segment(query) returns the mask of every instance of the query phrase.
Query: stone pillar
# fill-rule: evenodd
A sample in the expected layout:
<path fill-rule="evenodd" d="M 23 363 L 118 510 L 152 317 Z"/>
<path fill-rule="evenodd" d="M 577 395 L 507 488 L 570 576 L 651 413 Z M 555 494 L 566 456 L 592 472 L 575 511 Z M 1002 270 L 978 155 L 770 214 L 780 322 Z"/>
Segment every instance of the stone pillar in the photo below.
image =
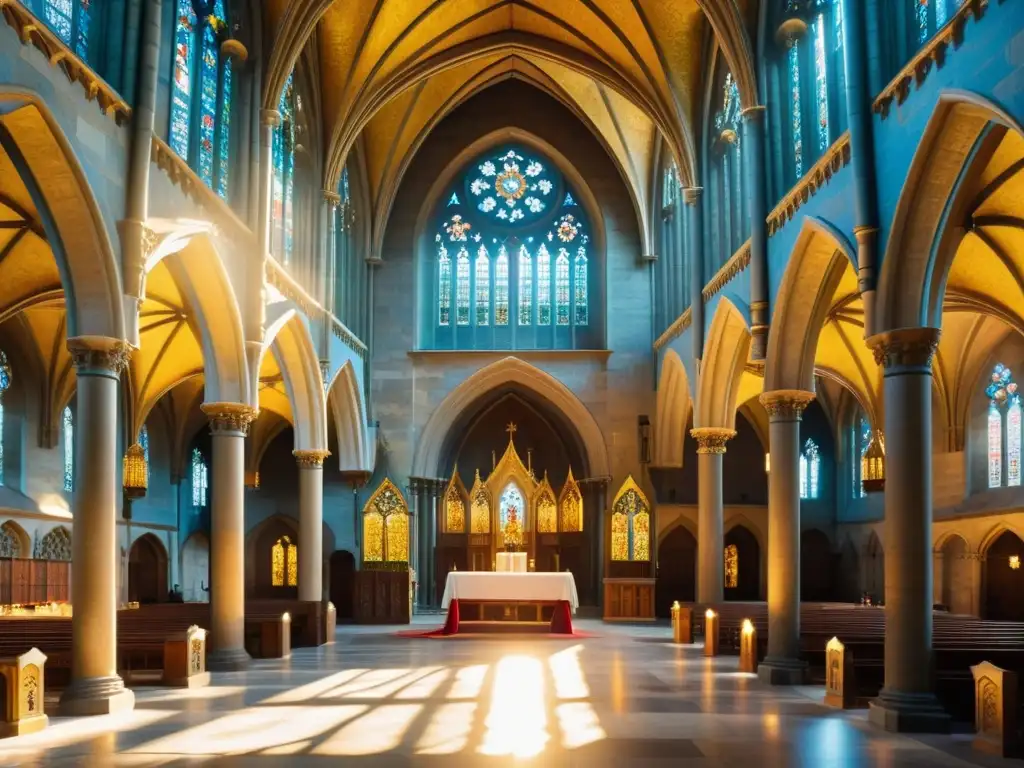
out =
<path fill-rule="evenodd" d="M 814 398 L 814 393 L 796 390 L 783 390 L 764 393 L 760 399 L 770 418 L 770 461 L 768 527 L 768 648 L 766 658 L 758 667 L 758 676 L 764 682 L 775 685 L 795 685 L 804 682 L 807 666 L 800 658 L 800 426 L 802 412 Z"/>
<path fill-rule="evenodd" d="M 257 413 L 251 406 L 231 403 L 210 403 L 200 406 L 210 420 L 212 439 L 210 589 L 211 614 L 210 625 L 210 651 L 207 657 L 207 667 L 212 670 L 232 671 L 244 669 L 250 659 L 244 648 L 244 532 L 244 440 Z"/>
<path fill-rule="evenodd" d="M 933 604 L 939 604 L 944 602 L 943 598 L 944 574 L 944 552 L 940 549 L 936 549 L 932 551 L 933 565 L 933 581 L 932 600 Z"/>
<path fill-rule="evenodd" d="M 931 363 L 939 338 L 939 329 L 917 328 L 892 331 L 869 337 L 868 342 L 884 372 L 886 472 L 885 501 L 885 684 L 878 698 L 870 703 L 869 721 L 893 732 L 948 732 L 950 721 L 933 693 L 932 614 L 932 386 Z"/>
<path fill-rule="evenodd" d="M 967 556 L 970 567 L 971 579 L 971 615 L 977 617 L 981 617 L 983 612 L 982 603 L 982 597 L 983 573 L 986 556 L 980 553 L 971 553 Z"/>
<path fill-rule="evenodd" d="M 299 540 L 298 563 L 298 597 L 300 601 L 320 602 L 323 597 L 323 465 L 330 452 L 326 450 L 295 450 L 292 454 L 296 457 L 299 473 Z"/>
<path fill-rule="evenodd" d="M 60 714 L 71 716 L 106 714 L 134 708 L 134 696 L 117 674 L 117 591 L 120 548 L 117 527 L 120 463 L 117 452 L 118 387 L 120 373 L 128 362 L 129 349 L 123 341 L 103 337 L 76 337 L 68 340 L 67 346 L 77 373 L 77 406 L 75 440 L 72 557 L 71 599 L 73 608 L 71 662 L 71 681 L 60 699 Z"/>
<path fill-rule="evenodd" d="M 743 139 L 743 161 L 748 194 L 751 235 L 750 245 L 751 353 L 754 360 L 763 360 L 766 356 L 770 314 L 769 305 L 767 230 L 766 222 L 767 212 L 766 192 L 767 186 L 764 152 L 766 107 L 759 105 L 741 111 Z"/>
<path fill-rule="evenodd" d="M 170 555 L 169 559 L 170 579 L 169 589 L 173 590 L 175 585 L 181 585 L 180 564 L 180 547 L 178 530 L 173 530 L 169 532 L 169 547 Z"/>
<path fill-rule="evenodd" d="M 734 430 L 722 428 L 698 428 L 691 430 L 691 435 L 698 443 L 698 602 L 704 604 L 716 604 L 723 601 L 723 575 L 724 519 L 722 481 L 722 463 L 727 441 L 737 434 Z"/>
<path fill-rule="evenodd" d="M 692 352 L 695 361 L 700 361 L 703 356 L 704 334 L 704 304 L 703 293 L 704 281 L 703 258 L 703 216 L 700 204 L 700 199 L 703 189 L 698 186 L 683 189 L 687 212 L 687 227 L 690 243 L 690 276 L 691 282 L 690 293 Z"/>
<path fill-rule="evenodd" d="M 439 519 L 438 508 L 438 499 L 447 481 L 439 479 L 432 479 L 426 482 L 428 495 L 425 510 L 425 517 L 427 517 L 428 547 L 430 554 L 431 579 L 430 606 L 439 608 L 444 584 L 439 582 L 437 575 L 436 555 L 437 547 L 437 536 Z"/>

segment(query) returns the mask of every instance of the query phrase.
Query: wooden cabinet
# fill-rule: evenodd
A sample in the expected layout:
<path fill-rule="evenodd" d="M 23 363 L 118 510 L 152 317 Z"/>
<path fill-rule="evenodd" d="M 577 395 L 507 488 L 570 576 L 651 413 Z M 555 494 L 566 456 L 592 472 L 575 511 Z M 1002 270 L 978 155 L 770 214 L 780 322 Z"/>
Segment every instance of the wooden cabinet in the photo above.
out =
<path fill-rule="evenodd" d="M 655 617 L 654 609 L 655 579 L 649 578 L 606 578 L 604 582 L 604 621 L 653 621 Z"/>
<path fill-rule="evenodd" d="M 411 583 L 409 570 L 359 570 L 355 575 L 354 618 L 357 624 L 408 624 L 411 620 Z"/>

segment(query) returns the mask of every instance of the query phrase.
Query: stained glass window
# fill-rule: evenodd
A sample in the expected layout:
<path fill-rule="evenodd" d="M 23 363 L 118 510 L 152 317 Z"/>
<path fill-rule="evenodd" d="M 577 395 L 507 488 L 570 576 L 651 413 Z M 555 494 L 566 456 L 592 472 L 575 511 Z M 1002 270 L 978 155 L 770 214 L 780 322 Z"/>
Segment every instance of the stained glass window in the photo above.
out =
<path fill-rule="evenodd" d="M 276 587 L 296 587 L 298 580 L 298 568 L 297 547 L 287 534 L 276 541 L 271 550 L 271 586 Z"/>
<path fill-rule="evenodd" d="M 509 261 L 507 252 L 504 246 L 500 246 L 495 264 L 495 325 L 502 326 L 508 325 L 509 319 Z"/>
<path fill-rule="evenodd" d="M 220 43 L 227 27 L 224 0 L 216 0 L 209 15 L 196 16 L 192 0 L 177 0 L 175 20 L 172 98 L 169 142 L 172 149 L 192 166 L 201 180 L 216 191 L 222 198 L 227 199 L 230 161 L 230 115 L 232 88 L 230 67 L 220 52 Z"/>
<path fill-rule="evenodd" d="M 445 498 L 445 510 L 446 530 L 450 533 L 465 533 L 465 506 L 458 488 L 453 482 L 447 490 Z"/>
<path fill-rule="evenodd" d="M 471 532 L 475 534 L 480 533 L 490 533 L 490 504 L 486 493 L 481 490 L 474 495 L 471 507 Z"/>
<path fill-rule="evenodd" d="M 1021 410 L 1020 395 L 1011 371 L 1008 367 L 1000 363 L 994 367 L 984 393 L 989 400 L 987 423 L 988 439 L 988 471 L 990 488 L 1003 486 L 1003 466 L 1006 465 L 1006 485 L 1020 486 Z M 1004 439 L 1004 411 L 1005 415 L 1005 444 Z"/>
<path fill-rule="evenodd" d="M 451 297 L 451 261 L 446 250 L 442 244 L 439 248 L 439 260 L 438 264 L 439 274 L 439 324 L 447 327 L 450 323 Z"/>
<path fill-rule="evenodd" d="M 537 274 L 537 298 L 538 316 L 537 321 L 538 325 L 546 326 L 551 324 L 551 284 L 550 255 L 543 242 L 538 249 Z"/>
<path fill-rule="evenodd" d="M 44 21 L 65 44 L 72 48 L 75 54 L 84 61 L 89 62 L 89 49 L 91 21 L 91 0 L 29 0 L 25 4 Z"/>
<path fill-rule="evenodd" d="M 803 162 L 803 130 L 802 119 L 800 51 L 798 45 L 794 44 L 789 48 L 788 57 L 791 106 L 790 112 L 795 174 L 798 179 L 803 176 L 804 169 Z"/>
<path fill-rule="evenodd" d="M 864 498 L 867 494 L 863 487 L 862 468 L 862 460 L 870 445 L 872 438 L 872 429 L 867 418 L 860 416 L 852 433 L 853 441 L 853 448 L 851 455 L 852 474 L 853 478 L 852 487 L 852 494 L 854 498 Z"/>
<path fill-rule="evenodd" d="M 569 285 L 570 281 L 569 274 L 569 260 L 568 253 L 565 248 L 560 248 L 555 263 L 555 293 L 556 321 L 557 325 L 568 325 L 570 314 L 569 300 L 570 296 Z"/>
<path fill-rule="evenodd" d="M 468 251 L 462 246 L 457 257 L 457 296 L 456 300 L 457 324 L 463 326 L 468 325 L 470 316 L 470 263 Z"/>
<path fill-rule="evenodd" d="M 532 260 L 526 246 L 522 245 L 519 250 L 518 267 L 519 272 L 518 279 L 519 308 L 518 315 L 518 323 L 523 326 L 530 325 L 532 321 L 532 304 L 534 292 L 532 287 L 533 273 Z"/>
<path fill-rule="evenodd" d="M 64 526 L 57 526 L 43 537 L 37 540 L 34 550 L 33 557 L 40 560 L 47 560 L 70 561 L 72 557 L 72 541 L 70 532 Z"/>
<path fill-rule="evenodd" d="M 387 477 L 381 483 L 364 508 L 364 530 L 363 553 L 364 561 L 409 562 L 409 517 L 407 504 L 398 489 Z"/>
<path fill-rule="evenodd" d="M 22 556 L 21 549 L 21 538 L 18 531 L 12 523 L 7 522 L 0 526 L 0 558 L 17 558 Z M 25 552 L 25 557 L 29 554 Z"/>
<path fill-rule="evenodd" d="M 149 441 L 148 428 L 143 424 L 139 437 L 139 443 L 142 448 L 146 467 L 146 471 L 147 485 L 149 478 L 150 457 L 149 446 Z"/>
<path fill-rule="evenodd" d="M 296 127 L 296 122 L 298 115 L 298 98 L 295 92 L 293 75 L 289 75 L 279 101 L 278 110 L 281 120 L 279 125 L 275 128 L 272 143 L 273 165 L 272 198 L 272 251 L 285 265 L 290 262 L 293 246 L 294 206 L 294 162 Z"/>
<path fill-rule="evenodd" d="M 739 564 L 739 555 L 737 545 L 731 544 L 724 548 L 724 588 L 738 588 Z"/>
<path fill-rule="evenodd" d="M 64 447 L 64 490 L 68 492 L 72 492 L 74 485 L 74 434 L 73 415 L 70 406 L 66 406 L 63 412 L 62 420 Z"/>
<path fill-rule="evenodd" d="M 470 163 L 453 188 L 442 196 L 441 225 L 434 236 L 437 263 L 438 328 L 451 328 L 450 316 L 445 312 L 447 272 L 441 266 L 446 258 L 452 259 L 451 242 L 465 243 L 473 263 L 467 268 L 465 285 L 461 281 L 461 263 L 456 259 L 456 325 L 494 326 L 495 339 L 503 338 L 500 330 L 512 324 L 511 313 L 515 310 L 516 326 L 585 325 L 589 324 L 590 238 L 586 218 L 565 180 L 548 160 L 524 149 L 506 147 L 485 153 Z M 521 331 L 515 338 L 515 345 L 551 344 Z M 459 298 L 464 287 L 467 299 L 464 322 Z M 552 270 L 551 257 L 564 253 L 564 258 Z"/>
<path fill-rule="evenodd" d="M 612 560 L 648 561 L 650 557 L 650 508 L 645 496 L 630 475 L 626 480 L 617 495 L 613 504 L 612 527 Z"/>
<path fill-rule="evenodd" d="M 927 41 L 930 36 L 929 21 L 928 16 L 929 0 L 915 0 L 916 4 L 916 11 L 918 31 L 918 39 L 919 43 L 923 43 Z"/>
<path fill-rule="evenodd" d="M 481 245 L 478 252 L 475 268 L 476 321 L 477 326 L 486 326 L 489 322 L 490 309 L 489 305 L 490 297 L 490 259 L 486 247 Z"/>
<path fill-rule="evenodd" d="M 826 40 L 826 20 L 824 14 L 819 14 L 813 26 L 814 42 L 815 84 L 815 92 L 818 144 L 819 153 L 823 153 L 829 147 L 829 115 Z"/>
<path fill-rule="evenodd" d="M 537 524 L 539 533 L 558 533 L 557 509 L 555 501 L 552 495 L 548 492 L 544 492 L 541 496 L 537 503 Z"/>
<path fill-rule="evenodd" d="M 504 530 L 514 514 L 522 526 L 524 519 L 524 514 L 525 504 L 523 494 L 514 483 L 510 483 L 504 490 L 500 498 L 499 513 L 500 526 Z"/>
<path fill-rule="evenodd" d="M 576 314 L 575 319 L 576 325 L 588 325 L 588 266 L 585 248 L 581 246 L 578 250 L 575 261 L 574 284 L 574 305 Z"/>
<path fill-rule="evenodd" d="M 804 445 L 800 458 L 800 499 L 817 499 L 819 491 L 821 464 L 820 452 L 814 440 L 808 439 Z"/>
<path fill-rule="evenodd" d="M 5 353 L 0 349 L 0 485 L 4 485 L 4 412 L 3 397 L 5 392 L 9 389 L 11 382 L 11 369 L 9 361 Z"/>
<path fill-rule="evenodd" d="M 193 507 L 198 508 L 206 508 L 208 500 L 208 468 L 205 458 L 202 453 L 198 448 L 194 448 L 191 457 L 192 501 Z"/>

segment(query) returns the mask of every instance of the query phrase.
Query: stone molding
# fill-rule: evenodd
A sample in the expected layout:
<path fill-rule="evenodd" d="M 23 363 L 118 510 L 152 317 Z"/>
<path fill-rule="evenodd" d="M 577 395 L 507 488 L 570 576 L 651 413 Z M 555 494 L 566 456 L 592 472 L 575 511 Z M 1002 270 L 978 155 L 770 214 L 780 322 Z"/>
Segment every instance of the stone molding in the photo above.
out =
<path fill-rule="evenodd" d="M 730 282 L 738 275 L 749 267 L 751 260 L 751 242 L 749 238 L 718 271 L 703 289 L 702 294 L 704 301 L 708 302 Z"/>
<path fill-rule="evenodd" d="M 692 206 L 697 204 L 703 191 L 703 187 L 685 187 L 683 190 L 683 198 L 686 205 Z"/>
<path fill-rule="evenodd" d="M 251 406 L 237 403 L 205 403 L 200 406 L 202 411 L 210 421 L 211 430 L 214 434 L 221 433 L 239 433 L 243 436 L 247 435 L 251 422 L 255 420 L 259 412 Z"/>
<path fill-rule="evenodd" d="M 866 339 L 868 346 L 873 350 L 875 361 L 885 369 L 885 374 L 914 372 L 930 373 L 932 360 L 937 349 L 941 331 L 936 328 L 907 328 L 880 333 Z"/>
<path fill-rule="evenodd" d="M 341 202 L 341 198 L 340 194 L 334 191 L 327 190 L 323 190 L 323 196 L 325 201 L 331 206 L 336 208 Z"/>
<path fill-rule="evenodd" d="M 726 453 L 726 443 L 737 434 L 735 430 L 723 428 L 696 428 L 691 430 L 690 434 L 698 443 L 697 454 L 711 454 L 720 455 Z"/>
<path fill-rule="evenodd" d="M 654 344 L 654 350 L 659 351 L 671 341 L 686 331 L 692 323 L 692 307 L 688 307 L 658 338 Z"/>
<path fill-rule="evenodd" d="M 851 159 L 851 148 L 849 131 L 845 131 L 804 176 L 791 189 L 768 215 L 767 222 L 769 238 L 780 231 L 790 220 L 794 219 L 799 209 L 804 205 L 842 169 L 848 165 Z"/>
<path fill-rule="evenodd" d="M 261 109 L 259 113 L 260 123 L 263 126 L 277 127 L 281 125 L 282 121 L 282 117 L 279 111 L 275 109 Z"/>
<path fill-rule="evenodd" d="M 131 353 L 131 348 L 125 341 L 99 336 L 78 336 L 67 340 L 67 347 L 78 376 L 94 375 L 118 377 L 127 366 Z"/>
<path fill-rule="evenodd" d="M 803 412 L 815 398 L 815 393 L 800 390 L 778 390 L 764 393 L 758 399 L 767 412 L 771 421 L 800 421 Z"/>
<path fill-rule="evenodd" d="M 300 469 L 322 469 L 325 459 L 331 455 L 330 450 L 293 450 L 292 454 L 296 458 L 297 464 Z"/>

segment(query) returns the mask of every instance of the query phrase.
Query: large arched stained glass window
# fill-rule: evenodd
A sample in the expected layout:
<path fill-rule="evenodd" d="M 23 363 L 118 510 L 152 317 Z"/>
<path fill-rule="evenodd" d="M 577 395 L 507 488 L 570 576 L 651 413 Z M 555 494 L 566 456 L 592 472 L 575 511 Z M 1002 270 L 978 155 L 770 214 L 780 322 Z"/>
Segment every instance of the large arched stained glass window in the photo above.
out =
<path fill-rule="evenodd" d="M 271 586 L 276 587 L 297 587 L 297 566 L 298 562 L 297 553 L 297 547 L 291 540 L 289 536 L 285 535 L 278 539 L 271 549 Z"/>
<path fill-rule="evenodd" d="M 650 561 L 650 506 L 645 495 L 630 475 L 623 484 L 613 501 L 611 556 L 612 561 Z"/>
<path fill-rule="evenodd" d="M 1018 387 L 1009 368 L 1002 364 L 996 364 L 986 385 L 985 394 L 989 401 L 987 416 L 988 454 L 988 484 L 990 488 L 1004 486 L 1021 486 L 1022 409 Z"/>
<path fill-rule="evenodd" d="M 301 105 L 294 87 L 294 76 L 290 75 L 281 96 L 278 108 L 280 122 L 274 131 L 272 145 L 273 169 L 271 211 L 272 217 L 271 252 L 285 264 L 290 263 L 293 246 L 294 218 L 294 187 L 295 153 L 298 111 Z"/>
<path fill-rule="evenodd" d="M 201 179 L 224 199 L 228 199 L 230 162 L 230 119 L 232 88 L 231 65 L 221 51 L 221 43 L 227 38 L 228 28 L 224 0 L 176 0 L 173 65 L 172 99 L 169 143 L 176 153 L 187 161 Z"/>
<path fill-rule="evenodd" d="M 805 443 L 801 453 L 799 466 L 800 474 L 800 498 L 810 500 L 817 499 L 819 495 L 820 484 L 821 462 L 820 452 L 817 445 L 812 439 L 808 439 Z"/>
<path fill-rule="evenodd" d="M 62 419 L 64 474 L 64 482 L 63 486 L 65 491 L 69 492 L 73 491 L 74 485 L 74 421 L 72 411 L 69 405 L 63 410 Z"/>
<path fill-rule="evenodd" d="M 208 498 L 208 468 L 205 458 L 202 453 L 198 448 L 194 448 L 191 455 L 192 502 L 194 508 L 203 508 L 207 506 Z"/>
<path fill-rule="evenodd" d="M 518 486 L 510 482 L 503 491 L 499 499 L 499 525 L 505 548 L 514 550 L 522 545 L 525 528 L 525 521 L 526 507 L 524 497 Z"/>
<path fill-rule="evenodd" d="M 547 158 L 517 145 L 489 151 L 470 162 L 441 198 L 443 202 L 434 237 L 430 320 L 424 327 L 425 346 L 444 348 L 556 348 L 593 346 L 596 341 L 592 306 L 593 246 L 587 218 L 568 183 Z"/>

